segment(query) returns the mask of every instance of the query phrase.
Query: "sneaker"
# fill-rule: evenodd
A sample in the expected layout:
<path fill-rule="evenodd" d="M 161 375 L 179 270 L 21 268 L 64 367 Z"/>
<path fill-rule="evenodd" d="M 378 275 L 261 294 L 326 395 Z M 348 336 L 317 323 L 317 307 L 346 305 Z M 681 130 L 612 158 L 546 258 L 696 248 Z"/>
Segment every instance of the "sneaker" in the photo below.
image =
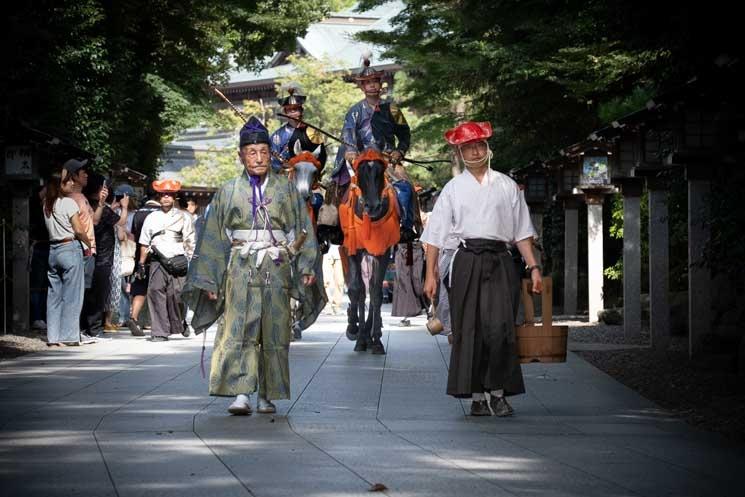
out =
<path fill-rule="evenodd" d="M 472 401 L 471 408 L 470 412 L 471 416 L 490 416 L 491 413 L 487 404 L 486 400 L 480 401 Z"/>
<path fill-rule="evenodd" d="M 46 322 L 42 320 L 36 320 L 32 323 L 32 327 L 33 329 L 42 330 L 46 330 L 47 328 Z"/>
<path fill-rule="evenodd" d="M 81 333 L 80 338 L 80 343 L 83 344 L 90 344 L 95 343 L 99 340 L 96 337 L 89 335 L 86 333 Z"/>
<path fill-rule="evenodd" d="M 493 412 L 495 416 L 502 417 L 506 417 L 514 415 L 514 410 L 507 401 L 505 397 L 492 396 L 490 400 L 490 404 Z"/>
<path fill-rule="evenodd" d="M 145 335 L 136 319 L 132 318 L 130 318 L 130 319 L 127 323 L 127 327 L 128 327 L 132 335 L 132 336 L 136 336 L 140 337 Z"/>
<path fill-rule="evenodd" d="M 271 414 L 276 413 L 276 406 L 270 401 L 263 397 L 259 397 L 257 405 L 257 412 L 261 414 Z"/>
<path fill-rule="evenodd" d="M 162 336 L 151 336 L 150 341 L 153 342 L 164 342 L 169 340 L 168 337 Z"/>
<path fill-rule="evenodd" d="M 251 414 L 252 410 L 249 404 L 249 397 L 243 394 L 239 394 L 234 401 L 228 408 L 228 412 L 233 415 L 247 415 Z"/>

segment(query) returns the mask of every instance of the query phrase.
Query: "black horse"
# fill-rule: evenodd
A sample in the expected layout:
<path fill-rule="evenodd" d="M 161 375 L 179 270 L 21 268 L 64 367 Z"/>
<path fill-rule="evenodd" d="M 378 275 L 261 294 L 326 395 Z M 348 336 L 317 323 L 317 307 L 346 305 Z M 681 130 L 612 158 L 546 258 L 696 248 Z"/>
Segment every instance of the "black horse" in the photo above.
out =
<path fill-rule="evenodd" d="M 356 340 L 354 351 L 365 351 L 369 348 L 373 354 L 385 354 L 385 349 L 381 340 L 382 334 L 381 308 L 383 292 L 383 281 L 392 249 L 398 241 L 400 236 L 398 215 L 395 204 L 395 192 L 385 179 L 385 163 L 381 160 L 360 160 L 356 170 L 356 185 L 352 185 L 348 194 L 353 196 L 347 200 L 346 210 L 340 208 L 340 215 L 349 217 L 349 208 L 353 209 L 355 219 L 353 223 L 358 240 L 355 253 L 348 255 L 348 267 L 347 282 L 349 299 L 347 337 L 351 340 Z M 368 287 L 370 292 L 370 302 L 366 320 L 365 306 L 366 292 L 362 271 L 363 260 L 367 256 L 371 256 L 372 266 Z M 351 241 L 345 239 L 345 247 L 349 250 Z"/>

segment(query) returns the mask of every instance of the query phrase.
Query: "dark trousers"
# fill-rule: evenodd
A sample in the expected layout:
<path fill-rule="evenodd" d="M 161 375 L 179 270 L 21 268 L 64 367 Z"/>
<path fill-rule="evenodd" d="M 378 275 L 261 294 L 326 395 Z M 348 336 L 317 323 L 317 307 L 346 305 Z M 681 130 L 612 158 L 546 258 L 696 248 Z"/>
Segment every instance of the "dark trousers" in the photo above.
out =
<path fill-rule="evenodd" d="M 105 315 L 105 311 L 111 292 L 111 281 L 112 265 L 102 264 L 97 264 L 93 271 L 91 286 L 85 290 L 85 294 L 83 308 L 81 315 L 80 324 L 81 331 L 94 336 L 102 331 Z"/>
<path fill-rule="evenodd" d="M 469 397 L 474 393 L 503 389 L 506 395 L 520 394 L 525 391 L 516 343 L 514 327 L 519 297 L 519 286 L 514 262 L 503 243 L 489 240 L 474 239 L 465 241 L 454 257 L 451 286 L 448 290 L 453 333 L 454 337 L 449 370 L 447 393 L 457 397 Z"/>
<path fill-rule="evenodd" d="M 181 294 L 185 281 L 185 277 L 175 277 L 169 274 L 157 261 L 152 261 L 150 267 L 149 281 L 147 293 L 147 301 L 151 319 L 151 336 L 160 336 L 167 337 L 171 334 L 175 334 L 184 332 L 183 323 L 185 316 L 185 307 L 181 299 Z"/>

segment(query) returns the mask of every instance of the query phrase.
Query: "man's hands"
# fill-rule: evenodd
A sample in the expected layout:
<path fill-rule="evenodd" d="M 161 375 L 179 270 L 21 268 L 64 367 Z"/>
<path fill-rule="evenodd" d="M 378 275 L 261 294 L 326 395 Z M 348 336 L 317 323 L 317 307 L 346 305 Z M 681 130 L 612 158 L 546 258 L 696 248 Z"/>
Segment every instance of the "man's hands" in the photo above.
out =
<path fill-rule="evenodd" d="M 540 294 L 542 291 L 542 279 L 541 272 L 539 268 L 533 268 L 530 275 L 531 277 L 532 287 L 531 291 L 536 294 Z"/>
<path fill-rule="evenodd" d="M 217 297 L 217 293 L 213 292 L 206 292 L 209 300 L 217 300 L 218 296 Z"/>
<path fill-rule="evenodd" d="M 351 164 L 353 164 L 359 154 L 355 151 L 347 151 L 344 155 L 346 161 L 350 163 Z"/>
<path fill-rule="evenodd" d="M 395 165 L 396 164 L 400 163 L 403 158 L 403 154 L 399 151 L 395 150 L 390 153 L 391 161 L 391 163 Z"/>
<path fill-rule="evenodd" d="M 316 279 L 315 275 L 303 275 L 302 278 L 302 282 L 304 286 L 308 287 L 316 283 Z"/>
<path fill-rule="evenodd" d="M 437 277 L 434 275 L 430 275 L 428 274 L 425 279 L 424 288 L 423 287 L 424 294 L 428 297 L 430 301 L 434 301 L 434 298 L 437 291 Z"/>

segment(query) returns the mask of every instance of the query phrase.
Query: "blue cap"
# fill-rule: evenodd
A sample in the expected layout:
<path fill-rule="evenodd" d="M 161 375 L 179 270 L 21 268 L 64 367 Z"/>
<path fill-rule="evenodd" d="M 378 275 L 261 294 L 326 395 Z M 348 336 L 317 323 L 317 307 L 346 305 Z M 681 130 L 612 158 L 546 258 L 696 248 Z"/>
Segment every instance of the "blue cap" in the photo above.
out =
<path fill-rule="evenodd" d="M 119 184 L 121 185 L 117 185 L 114 191 L 114 195 L 117 196 L 122 195 L 126 195 L 131 197 L 135 195 L 135 191 L 134 191 L 133 187 L 128 184 Z"/>
<path fill-rule="evenodd" d="M 246 145 L 263 143 L 264 144 L 270 145 L 269 135 L 268 131 L 259 119 L 252 115 L 240 131 L 240 140 L 239 147 L 241 148 Z"/>

